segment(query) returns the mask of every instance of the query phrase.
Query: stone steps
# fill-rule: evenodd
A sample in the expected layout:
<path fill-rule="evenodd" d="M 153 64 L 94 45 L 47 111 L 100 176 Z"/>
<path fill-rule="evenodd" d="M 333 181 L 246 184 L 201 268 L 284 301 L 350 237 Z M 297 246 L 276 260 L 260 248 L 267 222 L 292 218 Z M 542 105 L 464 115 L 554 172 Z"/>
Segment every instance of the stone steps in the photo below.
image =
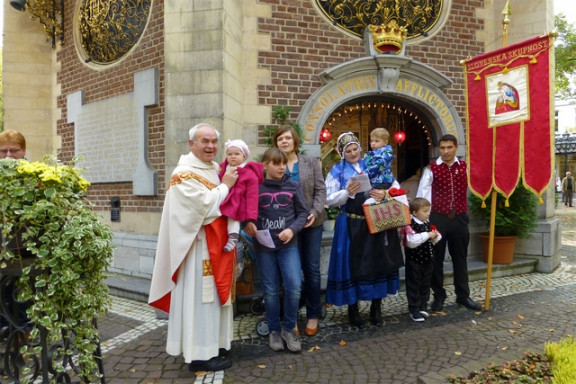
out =
<path fill-rule="evenodd" d="M 515 257 L 514 261 L 510 264 L 504 265 L 493 264 L 491 276 L 493 278 L 510 276 L 534 272 L 538 261 L 534 259 L 523 258 Z M 487 278 L 487 263 L 480 259 L 468 259 L 469 281 L 483 280 Z M 453 284 L 453 271 L 451 262 L 445 262 L 444 266 L 445 278 L 445 284 Z"/>

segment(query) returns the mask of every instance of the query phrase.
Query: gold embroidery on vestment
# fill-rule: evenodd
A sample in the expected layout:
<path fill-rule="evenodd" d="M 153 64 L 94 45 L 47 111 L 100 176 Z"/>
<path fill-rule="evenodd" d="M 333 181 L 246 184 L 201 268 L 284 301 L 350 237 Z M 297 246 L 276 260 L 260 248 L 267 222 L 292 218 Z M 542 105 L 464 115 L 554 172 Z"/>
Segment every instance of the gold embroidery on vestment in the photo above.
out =
<path fill-rule="evenodd" d="M 211 261 L 212 260 L 206 259 L 204 260 L 203 261 L 203 276 L 213 276 L 213 273 Z"/>
<path fill-rule="evenodd" d="M 206 187 L 211 190 L 218 186 L 207 179 L 193 172 L 189 171 L 179 172 L 180 173 L 173 174 L 170 180 L 168 188 L 181 183 L 185 181 L 193 179 L 198 181 Z"/>

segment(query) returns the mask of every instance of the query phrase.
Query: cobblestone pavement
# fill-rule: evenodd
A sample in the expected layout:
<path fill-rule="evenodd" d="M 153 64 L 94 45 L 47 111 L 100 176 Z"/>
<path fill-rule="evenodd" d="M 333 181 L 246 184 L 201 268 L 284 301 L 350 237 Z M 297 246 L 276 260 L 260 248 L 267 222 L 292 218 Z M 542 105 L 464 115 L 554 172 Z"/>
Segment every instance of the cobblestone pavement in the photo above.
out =
<path fill-rule="evenodd" d="M 232 350 L 233 368 L 197 377 L 187 370 L 182 358 L 169 356 L 165 351 L 166 321 L 157 319 L 155 312 L 144 303 L 117 298 L 108 316 L 100 321 L 106 382 L 111 384 L 186 383 L 374 383 L 427 384 L 448 383 L 447 376 L 452 373 L 465 375 L 489 362 L 497 363 L 522 357 L 526 351 L 542 352 L 546 342 L 557 340 L 576 333 L 576 208 L 557 209 L 557 217 L 561 220 L 563 245 L 560 268 L 549 274 L 537 273 L 492 279 L 490 310 L 476 313 L 456 306 L 450 292 L 444 312 L 436 314 L 423 323 L 415 323 L 408 316 L 404 291 L 396 297 L 386 299 L 383 304 L 384 324 L 380 329 L 370 325 L 361 330 L 348 326 L 345 307 L 328 307 L 316 337 L 302 337 L 303 353 L 273 352 L 267 347 L 267 339 L 257 335 L 256 328 L 259 316 L 243 314 L 235 318 L 235 339 Z M 475 281 L 471 283 L 472 298 L 482 302 L 486 293 L 485 281 Z M 368 303 L 362 309 L 363 317 L 368 318 Z"/>

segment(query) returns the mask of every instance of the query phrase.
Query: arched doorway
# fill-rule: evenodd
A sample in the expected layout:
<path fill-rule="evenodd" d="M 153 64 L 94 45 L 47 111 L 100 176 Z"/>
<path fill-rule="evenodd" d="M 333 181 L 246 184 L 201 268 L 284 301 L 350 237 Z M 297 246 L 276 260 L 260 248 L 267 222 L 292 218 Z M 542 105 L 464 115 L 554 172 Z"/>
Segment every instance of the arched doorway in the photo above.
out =
<path fill-rule="evenodd" d="M 429 162 L 429 155 L 430 149 L 435 141 L 430 122 L 425 113 L 419 110 L 417 105 L 383 96 L 371 96 L 357 98 L 341 105 L 329 116 L 321 129 L 329 133 L 332 139 L 325 143 L 319 142 L 322 146 L 321 153 L 322 166 L 325 173 L 329 170 L 337 159 L 332 152 L 338 136 L 345 132 L 353 132 L 358 136 L 364 152 L 370 150 L 369 143 L 369 136 L 371 131 L 378 127 L 386 128 L 390 134 L 389 144 L 393 147 L 396 158 L 392 166 L 394 174 L 400 183 L 415 174 Z M 403 131 L 405 139 L 402 143 L 396 139 L 395 134 Z"/>
<path fill-rule="evenodd" d="M 376 55 L 357 59 L 326 70 L 319 77 L 324 84 L 308 99 L 299 116 L 298 123 L 303 129 L 302 147 L 309 153 L 320 157 L 325 176 L 339 158 L 333 148 L 340 133 L 351 131 L 357 134 L 364 150 L 369 150 L 369 134 L 375 127 L 382 126 L 388 129 L 391 135 L 390 144 L 394 147 L 396 159 L 393 165 L 393 173 L 411 198 L 417 193 L 419 178 L 418 171 L 438 155 L 435 149 L 436 139 L 444 134 L 452 134 L 458 139 L 459 147 L 457 155 L 463 158 L 466 154 L 466 143 L 461 120 L 452 104 L 443 91 L 453 81 L 433 68 L 402 55 Z M 406 140 L 401 144 L 394 142 L 393 137 L 398 130 L 404 130 Z M 320 142 L 322 130 L 331 132 L 331 139 L 328 143 Z"/>
<path fill-rule="evenodd" d="M 369 132 L 378 126 L 382 126 L 388 129 L 392 138 L 398 130 L 404 130 L 407 139 L 401 145 L 390 140 L 395 150 L 396 158 L 393 168 L 395 177 L 401 182 L 409 178 L 436 156 L 435 145 L 436 139 L 444 134 L 449 133 L 457 137 L 459 144 L 458 156 L 464 157 L 466 153 L 466 144 L 461 120 L 452 104 L 443 92 L 444 88 L 451 84 L 451 80 L 439 72 L 412 59 L 401 55 L 380 55 L 362 58 L 328 69 L 319 76 L 325 85 L 316 91 L 304 106 L 298 119 L 298 123 L 303 129 L 303 148 L 313 155 L 319 156 L 322 161 L 324 174 L 328 172 L 338 157 L 334 155 L 333 147 L 339 134 L 350 131 L 358 135 L 364 151 L 369 150 Z M 320 134 L 324 128 L 331 132 L 331 141 L 327 143 L 320 142 Z"/>

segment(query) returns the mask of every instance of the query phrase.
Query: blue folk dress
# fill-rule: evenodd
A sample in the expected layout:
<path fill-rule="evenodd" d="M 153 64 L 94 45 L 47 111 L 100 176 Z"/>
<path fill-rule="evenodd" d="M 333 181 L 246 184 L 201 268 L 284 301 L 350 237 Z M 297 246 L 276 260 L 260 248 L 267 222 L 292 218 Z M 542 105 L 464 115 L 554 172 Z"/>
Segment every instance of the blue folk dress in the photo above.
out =
<path fill-rule="evenodd" d="M 328 280 L 326 294 L 326 302 L 337 306 L 354 304 L 361 300 L 370 300 L 384 298 L 389 294 L 396 295 L 400 287 L 399 269 L 403 264 L 401 247 L 397 230 L 395 229 L 373 235 L 369 234 L 365 220 L 362 216 L 361 205 L 368 196 L 366 192 L 357 194 L 354 199 L 349 199 L 346 189 L 350 177 L 357 175 L 365 170 L 365 161 L 361 159 L 358 164 L 353 165 L 343 160 L 336 164 L 326 178 L 327 196 L 327 204 L 331 206 L 340 206 L 340 212 L 336 220 L 328 273 Z M 355 260 L 350 260 L 351 252 Z M 351 261 L 355 268 L 351 270 Z"/>

